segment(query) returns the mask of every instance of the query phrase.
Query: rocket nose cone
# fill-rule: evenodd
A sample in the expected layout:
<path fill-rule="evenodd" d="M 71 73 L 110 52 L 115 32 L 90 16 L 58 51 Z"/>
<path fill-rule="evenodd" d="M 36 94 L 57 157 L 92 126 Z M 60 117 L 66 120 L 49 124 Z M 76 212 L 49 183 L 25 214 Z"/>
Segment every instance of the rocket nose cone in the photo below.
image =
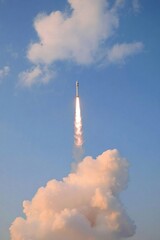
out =
<path fill-rule="evenodd" d="M 79 84 L 77 80 L 76 82 L 76 97 L 78 97 L 79 93 Z"/>

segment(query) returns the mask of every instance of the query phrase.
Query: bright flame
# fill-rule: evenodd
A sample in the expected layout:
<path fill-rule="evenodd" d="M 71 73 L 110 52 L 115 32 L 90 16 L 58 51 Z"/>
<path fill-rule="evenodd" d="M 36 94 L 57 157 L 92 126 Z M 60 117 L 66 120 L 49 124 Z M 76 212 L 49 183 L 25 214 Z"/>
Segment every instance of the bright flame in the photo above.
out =
<path fill-rule="evenodd" d="M 80 105 L 80 101 L 79 97 L 76 97 L 75 108 L 75 120 L 74 125 L 75 133 L 74 138 L 75 138 L 74 142 L 76 147 L 81 148 L 83 144 L 83 139 L 82 124 L 81 112 Z"/>

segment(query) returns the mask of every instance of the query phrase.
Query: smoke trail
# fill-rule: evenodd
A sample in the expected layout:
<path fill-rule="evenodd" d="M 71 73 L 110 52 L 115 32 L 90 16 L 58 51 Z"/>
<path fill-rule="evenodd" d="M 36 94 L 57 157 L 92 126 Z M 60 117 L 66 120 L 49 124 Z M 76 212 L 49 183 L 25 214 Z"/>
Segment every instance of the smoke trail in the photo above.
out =
<path fill-rule="evenodd" d="M 82 121 L 81 114 L 80 101 L 79 97 L 76 97 L 75 110 L 75 146 L 78 147 L 82 147 L 83 143 L 82 128 Z"/>
<path fill-rule="evenodd" d="M 135 232 L 135 226 L 133 221 L 128 217 L 119 197 L 120 192 L 126 188 L 128 180 L 128 162 L 120 156 L 117 150 L 108 150 L 94 159 L 90 156 L 83 159 L 77 166 L 76 170 L 65 177 L 61 182 L 54 179 L 48 182 L 46 186 L 39 189 L 31 201 L 24 201 L 23 205 L 24 209 L 25 218 L 17 217 L 10 228 L 11 236 L 11 240 L 83 240 L 120 240 L 132 236 Z"/>
<path fill-rule="evenodd" d="M 80 100 L 79 96 L 76 96 L 75 103 L 75 112 L 74 129 L 74 156 L 76 160 L 76 161 L 80 161 L 82 159 L 83 151 L 83 137 L 82 124 L 81 109 L 80 104 Z"/>

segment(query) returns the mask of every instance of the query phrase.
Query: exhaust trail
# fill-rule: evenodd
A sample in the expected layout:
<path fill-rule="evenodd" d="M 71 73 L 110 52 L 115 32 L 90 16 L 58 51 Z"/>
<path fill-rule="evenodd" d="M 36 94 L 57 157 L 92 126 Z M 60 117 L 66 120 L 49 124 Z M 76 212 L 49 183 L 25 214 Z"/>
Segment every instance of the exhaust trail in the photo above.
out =
<path fill-rule="evenodd" d="M 12 224 L 10 228 L 11 240 L 83 240 L 123 240 L 134 235 L 136 228 L 134 223 L 128 215 L 122 203 L 121 203 L 119 195 L 127 186 L 128 180 L 128 162 L 122 157 L 116 149 L 105 151 L 95 159 L 90 156 L 86 157 L 79 163 L 78 162 L 75 171 L 70 173 L 60 181 L 53 179 L 48 182 L 45 187 L 40 187 L 34 196 L 31 201 L 23 201 L 23 211 L 26 217 L 17 217 Z"/>
<path fill-rule="evenodd" d="M 82 159 L 83 153 L 83 132 L 81 111 L 80 101 L 79 92 L 79 83 L 80 82 L 76 81 L 76 90 L 75 107 L 75 112 L 74 129 L 74 159 L 75 157 L 76 161 L 80 161 Z"/>
<path fill-rule="evenodd" d="M 72 171 L 60 181 L 53 179 L 49 181 L 45 187 L 39 188 L 32 200 L 23 202 L 23 210 L 25 217 L 17 217 L 11 225 L 10 230 L 11 240 L 65 240 L 117 240 L 123 240 L 134 235 L 136 228 L 134 221 L 131 220 L 120 200 L 119 194 L 127 187 L 128 181 L 128 162 L 122 157 L 116 149 L 105 151 L 95 159 L 89 156 L 82 159 L 83 153 L 83 141 L 82 120 L 79 93 L 79 85 L 76 81 L 75 115 L 74 127 L 75 131 L 74 136 L 74 144 L 76 164 L 73 166 L 75 171 Z"/>
<path fill-rule="evenodd" d="M 82 124 L 81 110 L 80 105 L 80 98 L 78 97 L 76 97 L 75 104 L 75 127 L 74 125 L 75 129 L 75 146 L 78 147 L 78 148 L 83 146 L 83 139 Z"/>

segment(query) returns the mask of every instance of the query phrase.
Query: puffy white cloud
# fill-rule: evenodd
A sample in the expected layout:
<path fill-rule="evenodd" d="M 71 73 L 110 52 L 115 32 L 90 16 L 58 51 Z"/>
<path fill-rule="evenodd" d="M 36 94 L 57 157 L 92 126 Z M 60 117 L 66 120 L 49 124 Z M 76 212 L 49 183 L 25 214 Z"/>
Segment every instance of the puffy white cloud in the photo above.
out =
<path fill-rule="evenodd" d="M 49 15 L 41 14 L 37 16 L 34 22 L 34 27 L 39 37 L 39 42 L 33 43 L 29 46 L 27 57 L 34 63 L 42 63 L 49 64 L 55 61 L 60 60 L 72 60 L 80 64 L 88 64 L 94 62 L 99 49 L 103 41 L 109 38 L 113 32 L 118 26 L 119 22 L 118 16 L 116 12 L 116 8 L 119 4 L 117 3 L 116 7 L 109 9 L 108 5 L 108 1 L 104 0 L 68 0 L 72 11 L 71 15 L 66 15 L 68 14 L 59 11 L 53 12 Z"/>
<path fill-rule="evenodd" d="M 20 217 L 15 220 L 10 228 L 12 240 L 26 240 L 30 239 L 35 240 L 65 240 L 103 240 L 107 239 L 112 240 L 116 240 L 131 236 L 135 233 L 135 226 L 131 219 L 127 215 L 119 199 L 119 193 L 126 187 L 128 179 L 128 164 L 126 160 L 120 157 L 117 150 L 108 150 L 94 160 L 92 157 L 87 157 L 77 165 L 76 171 L 71 173 L 61 181 L 52 180 L 47 183 L 46 187 L 41 187 L 37 192 L 31 201 L 24 201 L 23 205 L 26 218 L 24 219 Z"/>
<path fill-rule="evenodd" d="M 112 48 L 108 50 L 107 57 L 108 61 L 112 63 L 118 63 L 123 62 L 126 58 L 127 57 L 128 57 L 135 54 L 140 52 L 141 50 L 142 52 L 143 47 L 143 43 L 139 42 L 135 42 L 133 43 L 129 43 L 115 44 Z"/>
<path fill-rule="evenodd" d="M 4 66 L 4 67 L 0 69 L 0 79 L 2 79 L 8 75 L 10 71 L 10 67 L 8 66 Z"/>
<path fill-rule="evenodd" d="M 126 48 L 131 49 L 132 43 L 130 45 L 122 44 L 118 44 L 110 48 L 109 50 L 108 41 L 119 27 L 120 18 L 119 13 L 123 6 L 125 6 L 125 0 L 116 0 L 112 1 L 108 0 L 67 0 L 70 7 L 70 11 L 56 11 L 49 14 L 44 13 L 38 14 L 34 21 L 34 28 L 38 36 L 38 42 L 31 42 L 28 48 L 27 57 L 30 62 L 36 66 L 35 69 L 37 69 L 37 65 L 52 65 L 57 62 L 62 61 L 70 61 L 76 63 L 76 64 L 87 65 L 95 63 L 102 63 L 104 60 L 104 56 L 108 56 L 110 64 L 117 61 L 110 61 L 110 56 L 111 54 L 117 46 L 125 48 L 122 58 L 130 55 L 135 51 L 131 50 L 130 52 Z M 38 80 L 37 74 L 30 82 L 30 86 L 35 83 L 45 83 L 42 79 Z M 139 5 L 139 0 L 133 0 L 132 4 L 134 9 L 138 9 Z M 21 74 L 26 80 L 29 73 L 31 76 L 31 70 L 27 71 L 27 75 Z M 21 82 L 25 82 L 25 80 Z"/>

